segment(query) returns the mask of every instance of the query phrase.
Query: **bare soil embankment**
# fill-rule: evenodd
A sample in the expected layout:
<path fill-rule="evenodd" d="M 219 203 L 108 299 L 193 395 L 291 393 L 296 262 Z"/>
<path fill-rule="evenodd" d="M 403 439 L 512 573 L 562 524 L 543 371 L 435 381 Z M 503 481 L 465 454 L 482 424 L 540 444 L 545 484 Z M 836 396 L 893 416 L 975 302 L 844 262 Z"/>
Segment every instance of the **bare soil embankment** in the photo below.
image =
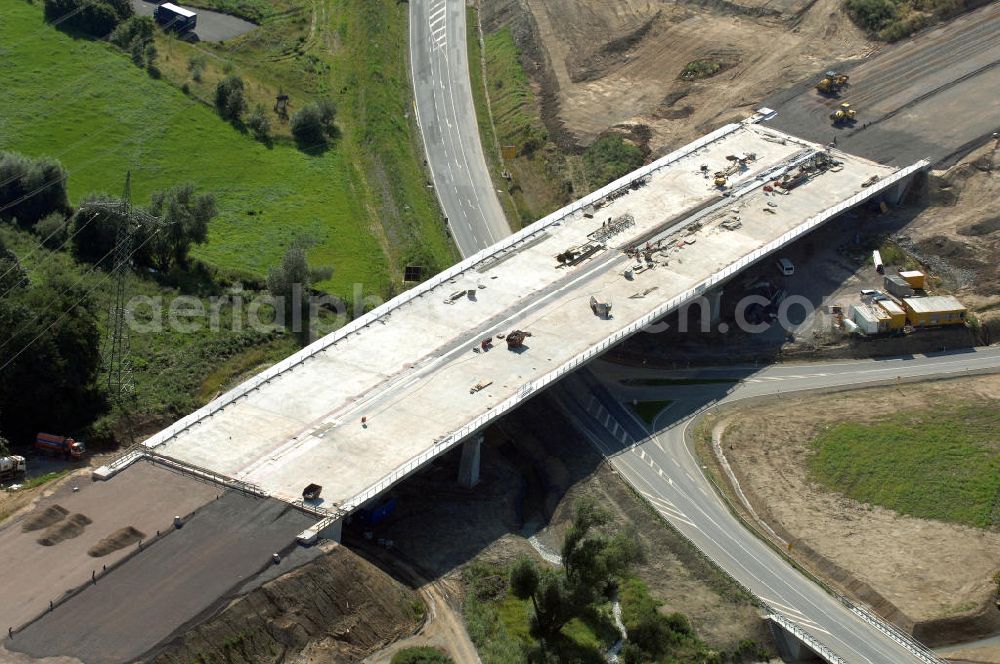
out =
<path fill-rule="evenodd" d="M 230 664 L 310 664 L 359 661 L 368 654 L 414 631 L 420 623 L 422 614 L 416 593 L 393 579 L 373 565 L 343 546 L 334 546 L 330 552 L 292 572 L 267 583 L 233 602 L 221 613 L 187 632 L 149 660 L 153 664 L 186 664 L 209 661 Z"/>
<path fill-rule="evenodd" d="M 869 55 L 876 47 L 846 16 L 839 0 L 816 0 L 812 2 L 704 2 L 667 5 L 646 0 L 627 0 L 611 3 L 594 0 L 526 0 L 520 3 L 501 3 L 506 9 L 492 18 L 489 3 L 484 7 L 484 28 L 506 23 L 515 26 L 515 39 L 525 56 L 522 60 L 542 94 L 541 112 L 552 135 L 563 147 L 588 144 L 601 133 L 616 125 L 642 123 L 652 128 L 651 148 L 655 152 L 678 146 L 728 120 L 744 116 L 764 98 L 798 80 L 817 73 L 835 63 Z M 700 60 L 720 64 L 709 77 L 686 80 L 680 76 L 689 64 Z"/>
<path fill-rule="evenodd" d="M 845 421 L 865 423 L 905 410 L 931 409 L 960 395 L 963 401 L 1000 404 L 1000 376 L 987 376 L 889 387 L 881 387 L 829 395 L 786 398 L 725 410 L 708 423 L 721 438 L 722 449 L 757 517 L 767 523 L 793 558 L 835 587 L 860 600 L 927 643 L 936 644 L 968 640 L 1000 631 L 1000 612 L 994 604 L 997 590 L 992 578 L 1000 565 L 1000 532 L 905 516 L 884 508 L 860 503 L 810 482 L 807 466 L 813 438 L 826 426 Z"/>

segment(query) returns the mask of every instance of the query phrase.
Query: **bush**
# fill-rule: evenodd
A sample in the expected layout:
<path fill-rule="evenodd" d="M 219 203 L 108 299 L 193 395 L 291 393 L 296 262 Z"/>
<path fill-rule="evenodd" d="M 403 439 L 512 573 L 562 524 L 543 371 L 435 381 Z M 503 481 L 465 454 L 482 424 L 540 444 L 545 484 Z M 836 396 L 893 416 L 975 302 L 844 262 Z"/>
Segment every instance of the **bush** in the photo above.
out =
<path fill-rule="evenodd" d="M 31 228 L 44 217 L 54 212 L 66 212 L 69 208 L 67 189 L 67 173 L 58 161 L 48 158 L 31 159 L 14 152 L 0 152 L 0 219 L 17 219 L 19 224 L 26 228 Z"/>
<path fill-rule="evenodd" d="M 119 24 L 133 16 L 134 12 L 129 0 L 45 0 L 44 13 L 46 22 L 80 31 L 96 38 L 104 38 L 114 31 Z"/>
<path fill-rule="evenodd" d="M 412 647 L 401 650 L 392 657 L 390 664 L 453 664 L 453 660 L 441 651 L 431 647 Z"/>
<path fill-rule="evenodd" d="M 66 240 L 68 235 L 67 231 L 68 225 L 67 220 L 64 214 L 60 212 L 53 212 L 42 219 L 34 226 L 33 231 L 40 239 L 45 247 L 52 249 L 57 249 L 61 247 Z"/>
<path fill-rule="evenodd" d="M 196 82 L 200 82 L 203 74 L 207 66 L 206 58 L 202 55 L 194 55 L 188 61 L 187 68 L 192 78 Z"/>
<path fill-rule="evenodd" d="M 248 128 L 252 131 L 256 139 L 264 143 L 270 143 L 270 133 L 271 125 L 265 109 L 262 104 L 257 104 L 252 112 L 248 115 L 246 123 Z"/>
<path fill-rule="evenodd" d="M 218 112 L 221 117 L 233 123 L 238 123 L 246 109 L 246 103 L 244 91 L 244 82 L 239 76 L 229 75 L 216 85 L 215 105 Z"/>
<path fill-rule="evenodd" d="M 122 50 L 131 51 L 135 43 L 146 44 L 153 40 L 154 30 L 154 22 L 152 17 L 133 16 L 118 25 L 111 34 L 109 41 Z"/>
<path fill-rule="evenodd" d="M 291 131 L 300 147 L 304 149 L 325 146 L 328 137 L 333 136 L 335 132 L 334 121 L 336 113 L 336 107 L 330 99 L 323 99 L 316 102 L 309 103 L 294 114 L 291 120 Z"/>
<path fill-rule="evenodd" d="M 622 136 L 614 134 L 601 137 L 585 150 L 583 157 L 592 185 L 596 187 L 603 186 L 619 178 L 640 167 L 644 160 L 642 151 L 634 145 L 625 142 Z"/>
<path fill-rule="evenodd" d="M 873 33 L 880 31 L 897 17 L 896 8 L 892 0 L 846 0 L 845 6 L 852 19 L 861 27 Z"/>

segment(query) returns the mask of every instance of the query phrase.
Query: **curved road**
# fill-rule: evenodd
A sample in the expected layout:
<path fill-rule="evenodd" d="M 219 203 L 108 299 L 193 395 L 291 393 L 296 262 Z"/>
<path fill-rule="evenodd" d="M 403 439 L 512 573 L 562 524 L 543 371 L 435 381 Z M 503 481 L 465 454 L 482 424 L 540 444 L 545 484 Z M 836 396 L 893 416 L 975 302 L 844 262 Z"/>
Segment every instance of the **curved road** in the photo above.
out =
<path fill-rule="evenodd" d="M 466 7 L 464 0 L 410 0 L 410 59 L 416 111 L 435 188 L 453 237 L 464 258 L 496 243 L 511 233 L 494 188 L 481 146 L 471 88 L 466 40 Z"/>
<path fill-rule="evenodd" d="M 725 367 L 674 372 L 624 367 L 602 363 L 596 366 L 600 380 L 587 368 L 569 377 L 552 389 L 552 394 L 621 475 L 649 501 L 653 507 L 721 567 L 776 611 L 851 664 L 893 664 L 934 661 L 930 653 L 920 648 L 920 656 L 863 620 L 859 612 L 851 609 L 803 575 L 743 525 L 730 512 L 703 473 L 686 440 L 689 425 L 697 414 L 711 406 L 743 399 L 816 389 L 971 373 L 1000 371 L 1000 347 L 874 360 L 766 367 Z M 656 420 L 653 433 L 620 403 L 633 399 L 674 401 Z M 622 387 L 617 381 L 624 377 L 704 379 L 735 378 L 734 382 L 645 387 Z"/>

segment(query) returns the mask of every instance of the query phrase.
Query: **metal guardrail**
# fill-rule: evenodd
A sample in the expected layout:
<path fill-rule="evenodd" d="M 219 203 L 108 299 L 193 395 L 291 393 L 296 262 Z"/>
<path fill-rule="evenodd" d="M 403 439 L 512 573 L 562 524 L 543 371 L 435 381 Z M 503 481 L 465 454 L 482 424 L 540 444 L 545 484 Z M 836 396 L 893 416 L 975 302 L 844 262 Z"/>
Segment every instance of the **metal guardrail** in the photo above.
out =
<path fill-rule="evenodd" d="M 883 190 L 929 165 L 925 159 L 884 178 L 871 187 L 820 213 L 769 243 L 729 265 L 724 269 L 661 305 L 624 328 L 612 334 L 591 348 L 571 359 L 564 365 L 535 380 L 523 385 L 515 394 L 449 435 L 429 449 L 412 458 L 401 466 L 385 476 L 368 489 L 345 501 L 342 508 L 349 512 L 404 478 L 425 463 L 449 449 L 515 407 L 528 397 L 595 358 L 626 338 L 635 334 L 698 295 L 727 280 L 747 267 L 829 220 L 873 197 Z"/>
<path fill-rule="evenodd" d="M 947 664 L 925 646 L 911 636 L 883 619 L 868 608 L 857 604 L 844 595 L 817 579 L 807 570 L 801 569 L 803 573 L 868 625 L 902 647 L 925 664 Z M 793 634 L 812 650 L 832 664 L 846 664 L 846 661 L 792 621 L 788 620 L 739 580 L 713 561 L 714 565 L 759 605 L 767 611 L 771 619 Z M 722 399 L 717 397 L 700 406 L 689 414 L 687 418 L 692 419 L 715 406 Z M 692 547 L 708 557 L 695 543 L 675 526 L 673 530 Z M 631 448 L 648 441 L 655 436 L 651 435 L 641 440 L 632 439 Z M 734 389 L 729 387 L 727 394 Z M 758 536 L 765 537 L 758 532 Z"/>
<path fill-rule="evenodd" d="M 253 377 L 148 439 L 144 444 L 148 448 L 155 447 L 185 432 L 240 399 L 352 334 L 358 332 L 399 308 L 474 269 L 479 263 L 500 255 L 544 232 L 550 227 L 604 199 L 610 194 L 669 165 L 717 140 L 742 128 L 741 124 L 731 124 L 720 128 L 558 210 L 501 241 L 467 258 L 459 263 L 383 304 Z"/>
<path fill-rule="evenodd" d="M 818 641 L 811 634 L 800 628 L 796 624 L 777 613 L 771 613 L 767 617 L 773 622 L 779 625 L 786 631 L 790 633 L 814 652 L 830 664 L 848 664 L 846 660 L 841 657 L 829 648 Z"/>

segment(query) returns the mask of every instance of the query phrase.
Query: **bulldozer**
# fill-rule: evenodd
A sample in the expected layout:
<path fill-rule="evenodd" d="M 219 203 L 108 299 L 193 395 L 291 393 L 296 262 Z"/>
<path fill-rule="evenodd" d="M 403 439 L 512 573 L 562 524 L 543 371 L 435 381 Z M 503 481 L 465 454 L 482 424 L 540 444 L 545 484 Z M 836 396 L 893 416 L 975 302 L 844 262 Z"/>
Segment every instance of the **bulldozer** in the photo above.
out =
<path fill-rule="evenodd" d="M 831 95 L 837 95 L 842 90 L 848 86 L 849 76 L 845 74 L 841 74 L 835 71 L 827 71 L 822 79 L 817 83 L 815 87 L 820 94 Z"/>
<path fill-rule="evenodd" d="M 854 122 L 856 118 L 856 112 L 848 102 L 844 102 L 829 116 L 835 125 L 845 124 Z"/>

